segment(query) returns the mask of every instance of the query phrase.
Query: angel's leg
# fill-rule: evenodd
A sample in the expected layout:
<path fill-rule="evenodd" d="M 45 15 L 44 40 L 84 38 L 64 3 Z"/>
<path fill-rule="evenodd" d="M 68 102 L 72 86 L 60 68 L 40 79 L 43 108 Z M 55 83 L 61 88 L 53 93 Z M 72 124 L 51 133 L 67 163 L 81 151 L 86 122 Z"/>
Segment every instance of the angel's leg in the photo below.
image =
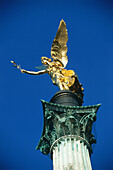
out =
<path fill-rule="evenodd" d="M 69 90 L 69 89 L 68 85 L 64 82 L 61 82 L 58 78 L 57 80 L 57 84 L 61 91 L 62 90 Z"/>
<path fill-rule="evenodd" d="M 55 82 L 57 86 L 58 86 L 60 90 L 61 90 L 65 89 L 63 87 L 63 85 L 58 75 L 56 73 L 55 78 Z"/>
<path fill-rule="evenodd" d="M 69 90 L 69 88 L 67 84 L 66 85 L 64 81 L 62 84 L 63 84 L 65 90 Z"/>
<path fill-rule="evenodd" d="M 59 80 L 57 81 L 58 87 L 61 89 L 59 90 L 64 90 L 62 82 Z"/>
<path fill-rule="evenodd" d="M 59 90 L 69 90 L 69 88 L 67 84 L 63 81 L 64 80 L 60 78 L 62 78 L 62 75 L 60 74 L 55 74 L 55 81 L 56 85 L 61 89 Z"/>

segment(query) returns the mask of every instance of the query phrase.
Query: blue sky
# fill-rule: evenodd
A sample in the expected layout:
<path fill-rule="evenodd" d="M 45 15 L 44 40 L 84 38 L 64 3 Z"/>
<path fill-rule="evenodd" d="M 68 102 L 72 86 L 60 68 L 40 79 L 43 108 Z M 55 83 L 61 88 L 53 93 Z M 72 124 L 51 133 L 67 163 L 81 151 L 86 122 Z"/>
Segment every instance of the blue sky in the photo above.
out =
<path fill-rule="evenodd" d="M 53 1 L 19 0 L 0 0 L 0 7 L 0 70 L 0 134 L 0 170 L 35 170 L 52 169 L 52 162 L 48 156 L 43 155 L 40 151 L 36 151 L 35 148 L 36 147 L 41 135 L 43 126 L 43 112 L 41 103 L 41 99 L 48 101 L 50 101 L 51 97 L 60 89 L 53 85 L 49 75 L 34 76 L 22 74 L 10 64 L 11 59 L 20 64 L 22 68 L 30 70 L 36 70 L 35 67 L 41 65 L 41 56 L 45 56 L 50 57 L 50 51 L 53 40 L 54 39 L 61 19 L 64 19 L 67 25 L 68 35 L 68 53 L 67 53 L 69 61 L 66 69 L 73 69 L 79 76 L 80 83 L 82 83 L 85 90 L 84 93 L 84 105 L 102 104 L 97 114 L 97 120 L 93 127 L 97 143 L 94 147 L 94 152 L 91 157 L 92 165 L 94 170 L 113 170 L 113 161 L 112 157 L 113 147 L 113 71 L 113 2 L 109 0 L 78 1 L 70 0 Z"/>

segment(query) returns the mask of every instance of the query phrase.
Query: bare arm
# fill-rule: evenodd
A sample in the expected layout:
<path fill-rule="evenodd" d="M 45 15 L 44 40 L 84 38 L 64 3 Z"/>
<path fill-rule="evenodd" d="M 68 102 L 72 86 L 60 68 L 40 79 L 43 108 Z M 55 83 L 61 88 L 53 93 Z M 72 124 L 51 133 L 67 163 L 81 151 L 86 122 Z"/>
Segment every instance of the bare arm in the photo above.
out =
<path fill-rule="evenodd" d="M 13 65 L 15 68 L 16 66 L 18 70 L 19 69 L 22 73 L 25 73 L 33 75 L 39 75 L 44 74 L 49 72 L 46 70 L 42 70 L 37 72 L 33 71 L 29 71 L 22 69 L 21 69 L 20 65 L 18 65 L 13 61 L 10 62 L 14 64 Z"/>
<path fill-rule="evenodd" d="M 37 72 L 33 71 L 29 71 L 22 69 L 19 70 L 23 73 L 25 73 L 33 75 L 39 75 L 47 73 L 47 70 L 42 70 Z"/>

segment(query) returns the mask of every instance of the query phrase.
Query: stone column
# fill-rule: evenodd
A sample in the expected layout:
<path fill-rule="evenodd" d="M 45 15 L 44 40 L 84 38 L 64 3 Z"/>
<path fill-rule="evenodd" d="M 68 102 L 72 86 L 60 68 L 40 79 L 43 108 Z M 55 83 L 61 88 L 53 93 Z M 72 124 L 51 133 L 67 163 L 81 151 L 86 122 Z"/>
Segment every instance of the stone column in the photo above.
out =
<path fill-rule="evenodd" d="M 64 136 L 56 140 L 53 144 L 51 148 L 53 152 L 53 170 L 92 170 L 91 164 L 90 161 L 90 157 L 88 147 L 89 144 L 82 138 L 77 136 L 71 135 L 66 135 L 68 136 Z"/>
<path fill-rule="evenodd" d="M 50 102 L 47 102 L 42 100 L 44 115 L 44 123 L 42 135 L 36 149 L 40 149 L 41 152 L 46 155 L 50 155 L 52 160 L 53 160 L 53 169 L 56 170 L 91 170 L 90 156 L 92 152 L 92 144 L 97 142 L 94 138 L 94 135 L 91 133 L 92 129 L 93 122 L 96 121 L 96 115 L 97 111 L 101 104 L 89 106 L 81 106 L 81 102 L 77 95 L 69 91 L 61 91 L 54 95 Z"/>

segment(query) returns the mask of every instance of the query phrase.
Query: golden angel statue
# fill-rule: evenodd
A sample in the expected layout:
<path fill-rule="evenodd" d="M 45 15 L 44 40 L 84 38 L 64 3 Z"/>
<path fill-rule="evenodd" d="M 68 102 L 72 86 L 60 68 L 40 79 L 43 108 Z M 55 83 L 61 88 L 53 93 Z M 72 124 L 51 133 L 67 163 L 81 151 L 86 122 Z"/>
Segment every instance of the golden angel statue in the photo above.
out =
<path fill-rule="evenodd" d="M 61 20 L 57 33 L 52 45 L 51 50 L 51 57 L 52 59 L 45 57 L 41 57 L 41 59 L 43 66 L 40 71 L 34 72 L 36 71 L 29 71 L 22 69 L 21 69 L 20 65 L 17 65 L 14 61 L 10 61 L 14 64 L 13 66 L 17 67 L 23 73 L 25 73 L 33 75 L 39 75 L 47 73 L 49 74 L 52 80 L 53 84 L 54 84 L 58 86 L 60 90 L 70 90 L 75 93 L 82 99 L 83 99 L 83 92 L 82 94 L 83 89 L 82 84 L 79 83 L 78 77 L 76 73 L 72 70 L 69 70 L 65 69 L 66 66 L 68 62 L 68 59 L 66 54 L 67 52 L 67 45 L 66 45 L 68 40 L 68 36 L 65 22 L 62 20 Z M 41 68 L 39 67 L 38 67 L 36 68 Z"/>

